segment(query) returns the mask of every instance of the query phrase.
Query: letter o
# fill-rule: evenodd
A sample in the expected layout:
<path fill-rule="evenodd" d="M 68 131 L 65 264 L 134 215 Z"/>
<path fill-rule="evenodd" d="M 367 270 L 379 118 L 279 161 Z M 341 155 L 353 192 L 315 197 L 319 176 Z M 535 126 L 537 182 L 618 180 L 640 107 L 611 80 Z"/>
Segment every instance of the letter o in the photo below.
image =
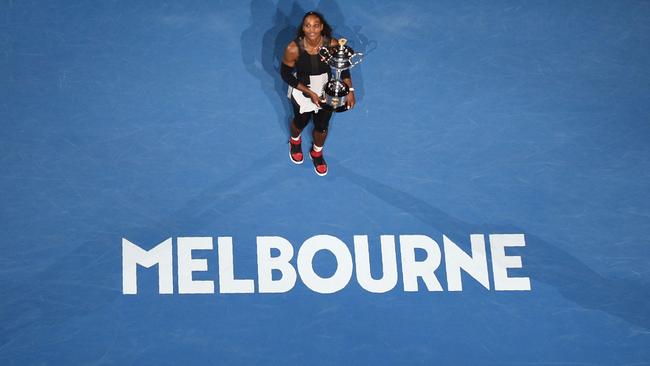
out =
<path fill-rule="evenodd" d="M 326 294 L 334 293 L 343 289 L 350 281 L 353 271 L 353 263 L 351 254 L 345 243 L 336 237 L 328 235 L 317 235 L 306 240 L 301 247 L 298 254 L 297 263 L 298 271 L 303 282 L 307 287 L 316 292 Z M 324 278 L 315 273 L 313 267 L 313 258 L 317 252 L 323 250 L 329 251 L 335 256 L 337 263 L 337 267 L 335 272 L 330 278 Z"/>

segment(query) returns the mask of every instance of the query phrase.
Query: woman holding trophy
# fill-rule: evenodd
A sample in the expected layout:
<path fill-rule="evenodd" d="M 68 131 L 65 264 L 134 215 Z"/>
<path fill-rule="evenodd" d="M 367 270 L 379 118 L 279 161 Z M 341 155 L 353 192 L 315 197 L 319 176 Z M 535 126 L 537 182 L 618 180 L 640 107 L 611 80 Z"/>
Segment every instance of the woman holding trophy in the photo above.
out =
<path fill-rule="evenodd" d="M 320 176 L 327 175 L 328 169 L 322 151 L 328 132 L 329 122 L 334 111 L 341 111 L 350 109 L 354 107 L 355 101 L 349 69 L 337 71 L 336 77 L 343 80 L 332 80 L 330 69 L 336 68 L 334 59 L 328 50 L 338 46 L 345 47 L 349 55 L 354 54 L 345 44 L 344 40 L 338 41 L 332 37 L 332 30 L 321 14 L 314 12 L 306 13 L 298 30 L 296 39 L 289 43 L 285 50 L 281 66 L 281 75 L 283 79 L 289 86 L 289 96 L 295 113 L 290 125 L 290 158 L 293 163 L 300 164 L 304 161 L 301 144 L 301 133 L 311 118 L 314 124 L 312 146 L 310 150 L 310 157 L 313 162 L 316 173 Z M 331 96 L 325 96 L 324 92 Z M 331 82 L 340 83 L 335 85 Z"/>

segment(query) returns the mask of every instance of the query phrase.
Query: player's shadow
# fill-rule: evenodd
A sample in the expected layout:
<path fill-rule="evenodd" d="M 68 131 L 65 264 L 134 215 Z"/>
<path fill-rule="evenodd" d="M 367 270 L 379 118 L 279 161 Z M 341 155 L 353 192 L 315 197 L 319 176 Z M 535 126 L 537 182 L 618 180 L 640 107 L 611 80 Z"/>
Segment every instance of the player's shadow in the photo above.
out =
<path fill-rule="evenodd" d="M 362 34 L 360 26 L 351 27 L 347 25 L 342 12 L 336 1 L 330 0 L 321 0 L 315 8 L 301 1 L 289 0 L 281 0 L 276 4 L 269 0 L 252 0 L 251 5 L 250 25 L 241 35 L 242 60 L 247 71 L 259 81 L 260 87 L 274 110 L 276 116 L 275 121 L 281 129 L 288 135 L 289 120 L 292 116 L 292 110 L 287 95 L 288 86 L 281 78 L 279 73 L 281 62 L 285 48 L 296 36 L 297 29 L 306 11 L 314 9 L 322 13 L 334 30 L 334 36 L 338 38 L 343 37 L 347 38 L 351 47 L 358 52 L 366 52 L 372 47 L 376 47 L 376 42 L 370 41 L 366 36 Z M 364 88 L 362 68 L 353 68 L 352 74 L 357 102 L 362 101 L 365 93 Z"/>
<path fill-rule="evenodd" d="M 648 330 L 650 326 L 650 288 L 650 283 L 639 280 L 605 277 L 593 270 L 572 254 L 562 249 L 562 243 L 551 243 L 516 226 L 504 226 L 489 224 L 476 225 L 453 217 L 421 199 L 375 180 L 358 174 L 346 167 L 334 158 L 330 158 L 330 163 L 336 167 L 340 177 L 349 181 L 394 207 L 408 213 L 440 234 L 444 234 L 451 238 L 461 238 L 473 233 L 524 233 L 526 238 L 526 248 L 512 248 L 512 253 L 523 257 L 525 270 L 530 277 L 533 288 L 536 282 L 542 282 L 556 289 L 562 296 L 584 308 L 602 311 Z"/>

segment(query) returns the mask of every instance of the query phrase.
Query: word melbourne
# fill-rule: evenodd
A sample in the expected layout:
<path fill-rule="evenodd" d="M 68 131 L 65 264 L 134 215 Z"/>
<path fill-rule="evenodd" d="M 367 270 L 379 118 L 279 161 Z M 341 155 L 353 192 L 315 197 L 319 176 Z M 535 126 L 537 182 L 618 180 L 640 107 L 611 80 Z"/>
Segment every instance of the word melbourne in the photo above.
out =
<path fill-rule="evenodd" d="M 347 287 L 354 275 L 361 288 L 372 293 L 383 293 L 393 290 L 398 284 L 398 267 L 396 237 L 391 235 L 380 235 L 381 265 L 381 278 L 372 277 L 368 236 L 362 235 L 353 236 L 354 254 L 341 239 L 330 235 L 318 235 L 309 238 L 299 247 L 295 266 L 291 263 L 294 256 L 294 247 L 287 239 L 277 236 L 256 236 L 257 268 L 257 287 L 254 279 L 235 278 L 235 261 L 233 255 L 233 242 L 231 237 L 217 237 L 218 277 L 219 293 L 286 293 L 295 287 L 298 276 L 305 286 L 315 292 L 325 294 L 335 293 Z M 197 258 L 193 251 L 213 250 L 213 237 L 177 237 L 176 242 L 176 262 L 171 237 L 149 250 L 145 250 L 126 239 L 122 239 L 123 294 L 138 294 L 137 276 L 138 265 L 147 268 L 158 265 L 158 293 L 166 294 L 215 294 L 215 280 L 194 279 L 193 275 L 201 276 L 201 272 L 210 272 L 209 261 L 205 258 Z M 436 273 L 443 259 L 440 245 L 433 239 L 424 235 L 400 235 L 398 239 L 400 256 L 402 288 L 407 292 L 421 291 L 420 283 L 425 285 L 427 291 L 444 291 Z M 463 291 L 461 270 L 490 291 L 490 283 L 485 236 L 481 234 L 470 234 L 471 253 L 466 252 L 444 235 L 443 240 L 446 287 L 448 291 Z M 523 234 L 489 234 L 489 243 L 491 258 L 492 282 L 496 291 L 531 291 L 529 277 L 509 276 L 508 269 L 522 268 L 521 256 L 506 255 L 506 247 L 525 247 L 525 238 Z M 335 259 L 335 270 L 331 276 L 319 276 L 313 265 L 314 256 L 323 251 L 331 253 Z M 177 263 L 177 289 L 175 289 L 173 262 Z"/>

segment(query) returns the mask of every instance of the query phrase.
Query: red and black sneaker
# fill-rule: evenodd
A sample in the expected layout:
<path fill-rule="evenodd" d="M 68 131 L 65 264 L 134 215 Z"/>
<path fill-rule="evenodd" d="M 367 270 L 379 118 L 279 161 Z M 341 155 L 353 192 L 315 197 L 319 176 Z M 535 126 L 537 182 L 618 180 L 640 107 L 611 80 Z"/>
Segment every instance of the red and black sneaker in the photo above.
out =
<path fill-rule="evenodd" d="M 327 164 L 324 159 L 322 151 L 318 152 L 317 152 L 312 149 L 314 148 L 310 149 L 310 157 L 314 165 L 315 172 L 320 176 L 324 176 L 327 174 L 328 170 Z"/>
<path fill-rule="evenodd" d="M 290 144 L 290 157 L 291 161 L 295 164 L 302 164 L 303 162 L 303 155 L 301 145 L 301 139 L 300 137 L 297 141 L 290 138 L 289 142 Z"/>

